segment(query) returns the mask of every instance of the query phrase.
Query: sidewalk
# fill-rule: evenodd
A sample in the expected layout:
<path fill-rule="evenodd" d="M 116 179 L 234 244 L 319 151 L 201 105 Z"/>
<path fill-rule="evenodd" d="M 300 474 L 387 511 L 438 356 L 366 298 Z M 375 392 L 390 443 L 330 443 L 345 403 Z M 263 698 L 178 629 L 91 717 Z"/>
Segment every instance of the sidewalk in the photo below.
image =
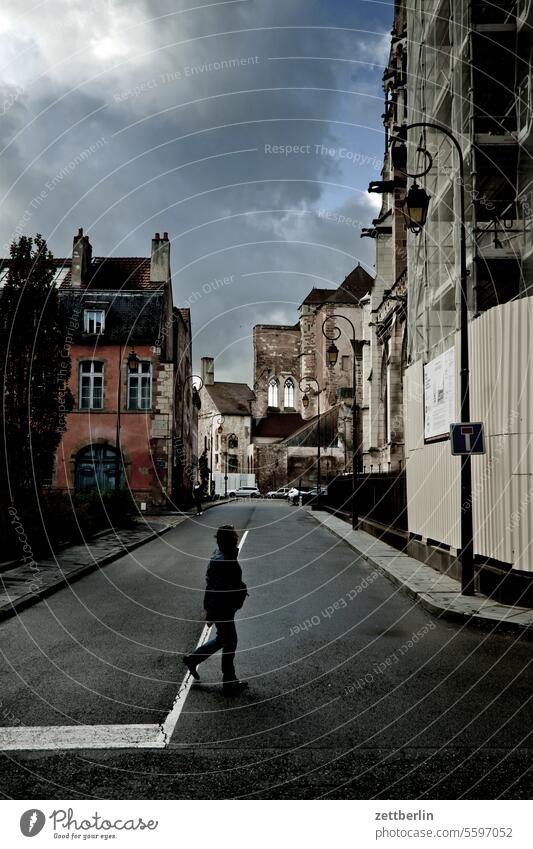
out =
<path fill-rule="evenodd" d="M 58 552 L 54 558 L 40 560 L 36 566 L 19 565 L 0 574 L 0 620 L 13 616 L 19 611 L 93 571 L 114 561 L 147 542 L 160 536 L 186 519 L 182 515 L 160 518 L 146 517 L 145 521 L 137 523 L 137 527 L 128 530 L 110 531 L 95 537 L 86 543 L 67 547 Z"/>
<path fill-rule="evenodd" d="M 533 609 L 505 605 L 480 594 L 470 597 L 461 595 L 458 582 L 363 531 L 353 531 L 349 523 L 324 511 L 310 511 L 313 517 L 362 556 L 367 562 L 429 611 L 443 618 L 490 628 L 498 627 L 526 633 L 533 625 Z"/>

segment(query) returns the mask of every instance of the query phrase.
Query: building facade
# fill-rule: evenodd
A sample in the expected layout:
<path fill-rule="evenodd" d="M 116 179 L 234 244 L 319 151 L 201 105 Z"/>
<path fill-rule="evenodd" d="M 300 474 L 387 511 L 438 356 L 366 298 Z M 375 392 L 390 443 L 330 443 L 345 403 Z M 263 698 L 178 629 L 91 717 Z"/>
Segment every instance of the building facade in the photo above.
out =
<path fill-rule="evenodd" d="M 460 419 L 459 322 L 461 248 L 459 158 L 451 142 L 437 126 L 403 131 L 407 124 L 423 122 L 445 127 L 459 143 L 466 168 L 464 180 L 470 363 L 471 420 L 484 422 L 487 454 L 472 459 L 472 499 L 474 522 L 474 549 L 480 588 L 505 598 L 533 600 L 529 576 L 533 569 L 533 460 L 529 449 L 533 432 L 531 393 L 533 379 L 528 352 L 532 313 L 533 232 L 532 221 L 533 136 L 532 59 L 533 5 L 527 0 L 492 2 L 457 0 L 417 0 L 409 4 L 396 0 L 390 64 L 385 73 L 386 163 L 382 183 L 369 189 L 383 191 L 382 216 L 373 222 L 378 232 L 389 219 L 392 231 L 385 233 L 395 260 L 379 260 L 381 233 L 375 232 L 379 268 L 391 266 L 382 298 L 369 312 L 371 347 L 376 349 L 372 370 L 389 355 L 382 348 L 387 341 L 398 365 L 396 390 L 382 367 L 376 394 L 395 398 L 386 420 L 402 419 L 403 455 L 406 472 L 409 551 L 458 577 L 461 540 L 460 458 L 450 454 L 449 424 Z M 417 181 L 430 197 L 427 222 L 418 234 L 402 231 L 399 214 L 406 188 L 404 172 L 423 174 Z M 407 336 L 394 342 L 394 321 L 407 326 Z"/>
<path fill-rule="evenodd" d="M 407 47 L 405 6 L 401 3 L 396 3 L 388 65 L 383 75 L 385 146 L 381 180 L 370 184 L 369 191 L 381 194 L 382 204 L 379 216 L 372 221 L 372 225 L 362 230 L 361 236 L 375 239 L 375 284 L 365 305 L 364 337 L 368 344 L 363 356 L 364 377 L 363 382 L 363 405 L 367 411 L 363 436 L 363 470 L 375 474 L 398 473 L 405 467 L 404 399 L 403 384 L 407 360 L 407 271 L 406 230 L 402 208 L 405 197 L 406 178 L 392 157 L 395 128 L 405 123 L 407 116 Z"/>
<path fill-rule="evenodd" d="M 311 486 L 318 484 L 318 444 L 320 436 L 321 450 L 320 481 L 322 485 L 351 466 L 354 439 L 352 434 L 353 360 L 352 334 L 357 343 L 362 343 L 364 306 L 375 281 L 359 264 L 336 289 L 313 288 L 300 306 L 298 322 L 294 325 L 256 325 L 253 333 L 254 355 L 254 387 L 256 395 L 250 459 L 261 489 L 270 490 L 291 482 Z M 362 407 L 363 388 L 362 344 L 355 345 L 356 368 L 355 403 Z M 337 363 L 333 366 L 328 364 L 327 350 L 334 338 L 338 351 Z M 356 452 L 359 461 L 365 411 L 361 409 L 359 432 L 355 438 Z"/>
<path fill-rule="evenodd" d="M 190 499 L 192 452 L 191 434 L 196 413 L 191 397 L 181 391 L 181 375 L 191 367 L 191 316 L 173 308 L 170 266 L 170 244 L 167 234 L 154 236 L 150 257 L 94 258 L 89 238 L 81 231 L 74 237 L 72 258 L 56 260 L 60 299 L 70 318 L 65 350 L 72 363 L 70 386 L 75 402 L 74 410 L 65 417 L 64 430 L 57 452 L 54 484 L 61 490 L 114 490 L 119 475 L 118 487 L 129 489 L 141 510 L 150 510 L 186 502 Z M 180 454 L 176 449 L 180 436 L 185 444 Z"/>
<path fill-rule="evenodd" d="M 255 399 L 254 393 L 247 384 L 221 381 L 215 381 L 214 357 L 202 357 L 202 385 L 200 391 L 201 407 L 198 418 L 198 454 L 206 453 L 212 480 L 213 474 L 226 475 L 245 475 L 251 473 L 249 458 L 249 446 L 251 442 L 252 420 L 252 404 Z"/>

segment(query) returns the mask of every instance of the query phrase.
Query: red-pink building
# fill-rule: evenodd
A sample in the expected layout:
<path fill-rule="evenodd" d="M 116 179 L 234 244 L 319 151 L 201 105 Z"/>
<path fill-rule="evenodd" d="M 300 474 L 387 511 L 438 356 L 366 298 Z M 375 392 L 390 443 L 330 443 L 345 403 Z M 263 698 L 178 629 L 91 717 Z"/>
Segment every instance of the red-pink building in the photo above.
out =
<path fill-rule="evenodd" d="M 118 469 L 120 485 L 132 491 L 141 510 L 188 503 L 196 463 L 194 455 L 196 411 L 191 380 L 191 331 L 189 311 L 173 307 L 170 265 L 170 242 L 167 234 L 155 234 L 150 257 L 93 257 L 89 239 L 81 230 L 74 238 L 72 259 L 56 259 L 60 298 L 69 315 L 69 327 L 64 352 L 72 364 L 70 386 L 75 402 L 74 410 L 65 415 L 63 435 L 57 453 L 54 485 L 61 489 L 114 490 Z"/>

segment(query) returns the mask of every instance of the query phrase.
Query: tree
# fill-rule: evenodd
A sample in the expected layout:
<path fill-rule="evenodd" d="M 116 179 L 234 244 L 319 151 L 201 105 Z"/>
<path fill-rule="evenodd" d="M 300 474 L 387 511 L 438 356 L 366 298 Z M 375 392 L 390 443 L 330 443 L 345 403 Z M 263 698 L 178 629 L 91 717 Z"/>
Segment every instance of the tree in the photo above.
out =
<path fill-rule="evenodd" d="M 71 369 L 69 351 L 69 317 L 61 305 L 54 282 L 54 261 L 45 241 L 39 234 L 33 238 L 24 236 L 11 245 L 7 280 L 0 297 L 0 375 L 3 399 L 2 418 L 2 501 L 24 509 L 25 505 L 36 504 L 32 494 L 38 496 L 44 485 L 50 482 L 53 476 L 55 454 L 65 427 L 66 414 L 72 409 L 73 400 L 67 385 Z"/>

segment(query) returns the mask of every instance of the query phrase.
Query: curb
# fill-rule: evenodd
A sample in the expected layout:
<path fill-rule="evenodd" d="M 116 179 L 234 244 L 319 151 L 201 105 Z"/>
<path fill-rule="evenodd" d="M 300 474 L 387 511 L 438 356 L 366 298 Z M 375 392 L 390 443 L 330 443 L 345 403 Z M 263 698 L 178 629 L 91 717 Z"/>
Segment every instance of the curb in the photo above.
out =
<path fill-rule="evenodd" d="M 183 519 L 190 518 L 195 518 L 197 515 L 192 507 L 190 512 L 185 511 L 181 512 L 177 511 L 158 514 L 152 514 L 153 518 L 162 519 L 166 517 L 173 516 L 182 517 Z M 202 505 L 202 513 L 209 509 L 225 504 L 235 502 L 235 499 L 231 499 L 227 498 L 227 499 L 220 500 Z"/>
<path fill-rule="evenodd" d="M 19 558 L 13 560 L 0 563 L 0 574 L 11 571 L 13 569 L 19 566 L 23 566 L 25 562 L 23 558 Z M 70 547 L 75 543 L 69 542 L 71 543 L 61 543 L 56 546 L 55 553 L 62 552 Z M 96 540 L 110 531 L 105 529 L 95 533 L 90 537 L 90 541 Z"/>
<path fill-rule="evenodd" d="M 157 531 L 152 532 L 143 539 L 124 547 L 118 548 L 102 558 L 82 566 L 68 575 L 61 577 L 38 592 L 30 592 L 8 604 L 0 606 L 0 622 L 14 616 L 20 611 L 34 605 L 42 599 L 71 584 L 88 574 L 113 562 L 126 554 L 163 535 L 178 525 L 167 524 Z"/>
<path fill-rule="evenodd" d="M 480 629 L 493 631 L 517 633 L 529 639 L 533 639 L 533 610 L 527 610 L 525 614 L 530 616 L 530 622 L 520 622 L 507 618 L 502 618 L 487 612 L 481 614 L 474 611 L 468 612 L 454 609 L 448 605 L 441 604 L 427 594 L 418 590 L 359 547 L 346 536 L 323 521 L 318 511 L 309 511 L 319 524 L 345 543 L 354 551 L 369 565 L 385 577 L 396 587 L 430 613 L 440 618 Z M 391 560 L 403 554 L 376 537 L 376 542 L 387 546 L 392 551 Z M 420 567 L 428 570 L 435 579 L 441 574 L 420 561 Z M 493 607 L 500 604 L 486 597 L 477 596 L 478 600 L 486 598 L 487 604 Z M 501 604 L 502 612 L 507 613 L 514 609 Z M 519 615 L 524 613 L 524 609 L 519 608 L 514 615 Z"/>

